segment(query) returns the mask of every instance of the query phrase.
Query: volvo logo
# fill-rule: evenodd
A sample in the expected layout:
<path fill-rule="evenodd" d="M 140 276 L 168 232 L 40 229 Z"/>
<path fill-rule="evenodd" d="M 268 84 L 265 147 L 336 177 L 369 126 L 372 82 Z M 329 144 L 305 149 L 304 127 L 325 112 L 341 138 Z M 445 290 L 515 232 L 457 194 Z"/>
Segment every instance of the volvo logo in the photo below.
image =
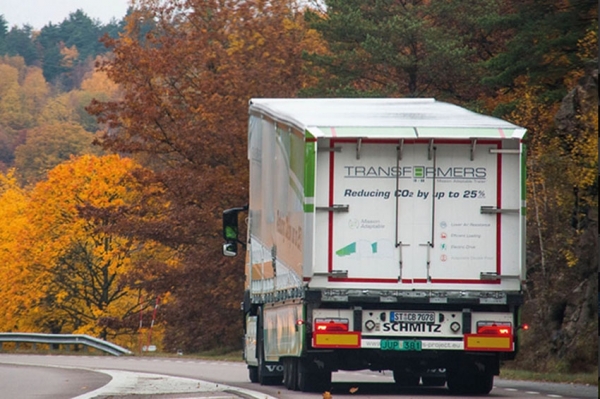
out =
<path fill-rule="evenodd" d="M 265 365 L 266 369 L 270 372 L 283 372 L 284 368 L 283 369 L 283 365 Z"/>

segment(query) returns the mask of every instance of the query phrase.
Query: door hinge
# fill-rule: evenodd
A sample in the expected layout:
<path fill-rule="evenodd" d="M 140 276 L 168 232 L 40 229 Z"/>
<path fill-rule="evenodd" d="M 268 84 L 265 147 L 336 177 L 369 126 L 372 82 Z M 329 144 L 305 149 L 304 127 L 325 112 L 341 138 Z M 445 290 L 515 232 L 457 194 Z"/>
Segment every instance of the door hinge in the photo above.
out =
<path fill-rule="evenodd" d="M 316 207 L 314 208 L 318 211 L 322 211 L 341 212 L 349 212 L 349 205 L 335 204 L 330 207 Z"/>
<path fill-rule="evenodd" d="M 515 279 L 519 279 L 522 277 L 518 275 L 499 275 L 495 272 L 481 272 L 480 275 L 480 279 L 483 280 L 488 280 Z"/>
<path fill-rule="evenodd" d="M 500 209 L 493 206 L 481 206 L 480 211 L 481 214 L 490 214 L 515 213 L 517 214 L 521 211 L 518 209 Z"/>

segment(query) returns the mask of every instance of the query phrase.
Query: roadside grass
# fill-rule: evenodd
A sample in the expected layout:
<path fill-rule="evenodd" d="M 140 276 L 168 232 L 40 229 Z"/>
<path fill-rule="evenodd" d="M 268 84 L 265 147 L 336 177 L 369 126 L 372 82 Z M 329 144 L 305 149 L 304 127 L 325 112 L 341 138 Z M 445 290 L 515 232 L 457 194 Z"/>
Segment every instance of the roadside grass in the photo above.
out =
<path fill-rule="evenodd" d="M 506 368 L 502 368 L 499 377 L 503 379 L 550 382 L 580 384 L 598 386 L 598 372 L 582 373 L 564 373 L 554 372 L 546 373 L 523 370 L 512 369 Z"/>
<path fill-rule="evenodd" d="M 243 357 L 242 350 L 228 350 L 216 349 L 214 350 L 207 351 L 196 353 L 182 354 L 166 353 L 157 353 L 151 354 L 146 352 L 141 356 L 173 357 L 194 358 L 198 359 L 215 360 L 227 361 L 236 362 L 243 362 Z M 137 352 L 136 355 L 140 355 Z"/>

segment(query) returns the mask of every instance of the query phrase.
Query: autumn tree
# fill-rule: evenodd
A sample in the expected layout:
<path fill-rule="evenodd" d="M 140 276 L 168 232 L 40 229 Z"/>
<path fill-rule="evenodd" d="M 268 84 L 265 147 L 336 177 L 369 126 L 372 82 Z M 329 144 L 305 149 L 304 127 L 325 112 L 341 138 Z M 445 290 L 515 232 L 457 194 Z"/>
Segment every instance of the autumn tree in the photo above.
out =
<path fill-rule="evenodd" d="M 0 99 L 6 96 L 10 88 L 14 86 L 19 84 L 19 70 L 15 67 L 3 61 L 0 65 Z"/>
<path fill-rule="evenodd" d="M 528 128 L 527 194 L 528 244 L 528 295 L 523 315 L 532 326 L 531 332 L 525 335 L 519 362 L 523 367 L 543 372 L 556 371 L 589 371 L 595 362 L 597 323 L 598 212 L 598 100 L 597 71 L 580 62 L 581 68 L 572 67 L 564 77 L 561 87 L 568 92 L 561 102 L 551 103 L 547 96 L 547 87 L 534 76 L 516 78 L 508 95 L 494 98 L 516 106 L 508 116 L 512 121 Z M 579 41 L 577 53 L 582 60 L 594 58 L 597 47 L 597 33 L 591 30 Z"/>
<path fill-rule="evenodd" d="M 100 149 L 91 145 L 94 137 L 91 133 L 85 131 L 80 125 L 67 121 L 50 121 L 29 131 L 25 143 L 17 147 L 15 151 L 15 164 L 22 184 L 34 184 L 44 179 L 49 171 L 58 165 L 68 160 L 72 155 L 91 154 L 100 154 Z"/>
<path fill-rule="evenodd" d="M 10 167 L 14 166 L 14 154 L 16 147 L 23 143 L 25 139 L 24 135 L 17 131 L 9 127 L 0 124 L 0 172 L 7 172 Z"/>
<path fill-rule="evenodd" d="M 258 0 L 242 2 L 224 0 L 190 1 L 177 2 L 139 1 L 122 38 L 107 41 L 116 57 L 105 65 L 104 71 L 123 89 L 123 99 L 117 102 L 97 103 L 90 109 L 109 125 L 109 132 L 100 140 L 106 149 L 134 154 L 155 172 L 140 177 L 141 181 L 158 182 L 165 187 L 164 195 L 169 205 L 159 220 L 143 220 L 135 213 L 128 214 L 127 226 L 138 226 L 135 231 L 138 236 L 155 239 L 178 250 L 184 259 L 184 267 L 164 277 L 173 288 L 173 300 L 166 312 L 169 324 L 166 342 L 169 349 L 199 350 L 216 346 L 238 346 L 240 330 L 238 311 L 243 285 L 243 266 L 239 259 L 233 263 L 223 258 L 220 252 L 220 222 L 222 209 L 247 202 L 246 129 L 248 100 L 253 97 L 292 96 L 307 82 L 303 76 L 301 52 L 317 42 L 315 36 L 305 28 L 302 16 L 293 3 Z M 141 22 L 154 21 L 150 31 L 140 40 L 139 30 L 150 28 Z"/>
<path fill-rule="evenodd" d="M 3 304 L 3 316 L 0 320 L 0 330 L 8 332 L 18 330 L 21 314 L 24 309 L 23 304 L 12 300 L 22 287 L 17 280 L 18 270 L 23 267 L 22 259 L 14 255 L 22 237 L 20 233 L 27 224 L 26 210 L 29 199 L 28 193 L 20 187 L 13 170 L 6 173 L 0 172 L 0 220 L 3 220 L 0 224 L 0 300 Z"/>
<path fill-rule="evenodd" d="M 42 70 L 37 67 L 28 67 L 24 80 L 21 86 L 21 90 L 23 98 L 23 104 L 26 111 L 31 117 L 33 119 L 40 113 L 49 97 L 50 91 L 48 85 L 43 76 Z"/>
<path fill-rule="evenodd" d="M 26 128 L 31 126 L 33 119 L 32 115 L 27 113 L 24 106 L 22 92 L 21 88 L 18 84 L 14 84 L 7 89 L 0 100 L 0 118 L 5 125 L 17 130 Z"/>
<path fill-rule="evenodd" d="M 42 67 L 45 77 L 49 83 L 59 86 L 65 90 L 77 88 L 84 74 L 90 69 L 89 60 L 93 60 L 99 55 L 107 53 L 106 49 L 99 39 L 105 35 L 116 38 L 124 27 L 124 20 L 113 20 L 104 25 L 92 19 L 81 10 L 76 10 L 61 22 L 57 24 L 49 23 L 40 30 L 35 30 L 29 25 L 9 27 L 4 15 L 0 15 L 0 55 L 19 56 L 23 58 L 27 66 L 33 66 Z"/>
<path fill-rule="evenodd" d="M 92 135 L 101 129 L 95 118 L 87 112 L 86 108 L 94 98 L 105 101 L 115 98 L 118 94 L 118 86 L 109 80 L 104 72 L 91 70 L 85 75 L 81 90 L 74 90 L 64 93 L 52 91 L 45 79 L 42 70 L 37 67 L 27 67 L 22 57 L 0 57 L 0 161 L 5 169 L 14 166 L 16 148 L 24 144 L 27 139 L 28 144 L 19 150 L 19 170 L 17 175 L 31 174 L 25 180 L 30 179 L 32 170 L 41 168 L 46 171 L 60 162 L 68 159 L 69 155 L 76 155 L 85 152 L 99 153 L 100 148 L 91 146 Z M 48 163 L 48 153 L 53 153 L 50 158 L 56 155 L 55 160 Z M 49 139 L 49 134 L 53 134 L 56 139 Z M 86 135 L 82 128 L 91 134 Z M 77 130 L 79 137 L 73 135 Z"/>
<path fill-rule="evenodd" d="M 2 271 L 10 276 L 11 287 L 0 287 L 0 295 L 7 306 L 11 330 L 86 333 L 106 339 L 133 333 L 137 328 L 140 295 L 148 296 L 141 288 L 126 278 L 135 259 L 156 255 L 159 259 L 166 253 L 155 244 L 143 244 L 135 239 L 111 234 L 108 228 L 113 218 L 84 218 L 81 213 L 90 208 L 98 210 L 115 209 L 138 202 L 141 187 L 131 178 L 131 172 L 137 167 L 132 160 L 114 155 L 102 157 L 86 156 L 73 158 L 50 171 L 47 180 L 37 184 L 31 193 L 24 208 L 18 197 L 7 211 L 17 215 L 8 229 L 16 238 L 8 240 L 7 248 L 15 259 L 7 261 L 8 267 Z M 12 190 L 16 190 L 13 177 L 6 185 Z M 10 203 L 5 194 L 2 199 Z"/>
<path fill-rule="evenodd" d="M 74 112 L 74 119 L 87 131 L 94 133 L 101 129 L 97 122 L 95 117 L 88 112 L 86 108 L 93 100 L 100 101 L 106 101 L 115 100 L 120 96 L 119 86 L 110 80 L 105 72 L 95 69 L 86 73 L 83 79 L 80 90 L 74 90 L 69 93 L 71 106 Z M 102 58 L 98 58 L 97 62 L 101 62 Z"/>
<path fill-rule="evenodd" d="M 81 90 L 92 93 L 106 95 L 110 99 L 116 99 L 119 90 L 119 86 L 109 79 L 106 72 L 95 69 L 85 75 L 81 85 Z M 96 57 L 96 63 L 100 64 L 105 60 L 100 57 Z"/>

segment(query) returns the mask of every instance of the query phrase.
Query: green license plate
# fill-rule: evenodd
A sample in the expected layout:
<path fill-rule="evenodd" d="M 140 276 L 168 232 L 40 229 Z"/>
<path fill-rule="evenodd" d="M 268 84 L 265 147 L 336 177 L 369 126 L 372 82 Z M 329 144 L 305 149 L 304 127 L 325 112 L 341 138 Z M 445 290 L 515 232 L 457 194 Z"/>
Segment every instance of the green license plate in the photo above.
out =
<path fill-rule="evenodd" d="M 381 350 L 386 350 L 409 351 L 422 351 L 422 342 L 418 340 L 390 340 L 382 339 L 380 345 Z"/>

